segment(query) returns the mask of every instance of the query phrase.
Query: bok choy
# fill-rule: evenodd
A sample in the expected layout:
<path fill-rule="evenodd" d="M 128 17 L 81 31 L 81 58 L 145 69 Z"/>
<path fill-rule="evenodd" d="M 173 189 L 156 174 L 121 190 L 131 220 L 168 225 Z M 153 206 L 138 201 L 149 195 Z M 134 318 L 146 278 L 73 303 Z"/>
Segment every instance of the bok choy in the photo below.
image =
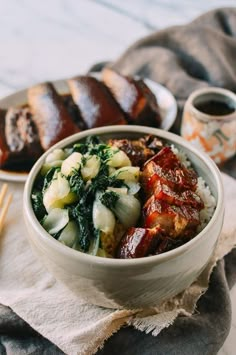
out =
<path fill-rule="evenodd" d="M 139 180 L 140 168 L 132 165 L 130 160 L 126 153 L 103 142 L 97 137 L 88 137 L 85 141 L 64 149 L 56 149 L 48 155 L 32 191 L 32 205 L 36 216 L 46 231 L 66 246 L 93 255 L 114 257 L 115 248 L 126 229 L 137 224 L 140 216 L 141 207 L 137 195 L 140 188 Z"/>

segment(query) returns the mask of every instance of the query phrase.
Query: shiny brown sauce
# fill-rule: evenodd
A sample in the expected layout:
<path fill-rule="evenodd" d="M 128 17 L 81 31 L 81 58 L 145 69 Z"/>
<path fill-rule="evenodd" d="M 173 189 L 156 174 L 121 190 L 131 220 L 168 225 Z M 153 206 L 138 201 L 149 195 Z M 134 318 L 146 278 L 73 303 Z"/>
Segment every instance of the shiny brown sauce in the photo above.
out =
<path fill-rule="evenodd" d="M 197 110 L 206 114 L 211 115 L 218 116 L 222 116 L 230 114 L 234 112 L 235 112 L 235 107 L 225 102 L 213 100 L 208 100 L 210 101 L 201 102 L 197 103 L 194 105 Z"/>

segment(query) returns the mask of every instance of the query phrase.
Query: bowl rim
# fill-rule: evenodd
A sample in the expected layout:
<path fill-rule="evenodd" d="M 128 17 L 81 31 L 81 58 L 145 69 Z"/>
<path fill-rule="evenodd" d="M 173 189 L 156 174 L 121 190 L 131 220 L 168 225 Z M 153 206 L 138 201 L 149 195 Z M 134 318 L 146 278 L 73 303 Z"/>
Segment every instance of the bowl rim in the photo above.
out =
<path fill-rule="evenodd" d="M 23 200 L 24 217 L 38 235 L 37 238 L 41 238 L 48 246 L 55 249 L 58 253 L 75 260 L 95 266 L 107 266 L 113 268 L 117 267 L 122 268 L 139 266 L 143 265 L 147 266 L 151 264 L 158 264 L 174 258 L 186 252 L 191 250 L 194 245 L 199 243 L 204 235 L 208 233 L 222 212 L 222 206 L 224 206 L 224 198 L 223 185 L 219 169 L 211 158 L 205 153 L 201 152 L 182 137 L 170 132 L 155 128 L 143 126 L 114 125 L 104 127 L 94 128 L 77 133 L 62 140 L 53 146 L 38 159 L 32 168 L 26 181 L 24 189 Z M 190 151 L 203 161 L 213 176 L 216 183 L 218 195 L 218 199 L 215 211 L 211 219 L 204 229 L 192 239 L 181 246 L 161 254 L 145 257 L 129 259 L 104 258 L 87 254 L 73 249 L 62 244 L 55 239 L 43 228 L 34 214 L 31 202 L 31 193 L 34 181 L 47 155 L 53 150 L 57 148 L 63 148 L 73 143 L 77 140 L 83 139 L 89 135 L 96 135 L 114 133 L 126 133 L 148 134 L 152 134 L 158 137 L 169 140 L 181 146 Z"/>

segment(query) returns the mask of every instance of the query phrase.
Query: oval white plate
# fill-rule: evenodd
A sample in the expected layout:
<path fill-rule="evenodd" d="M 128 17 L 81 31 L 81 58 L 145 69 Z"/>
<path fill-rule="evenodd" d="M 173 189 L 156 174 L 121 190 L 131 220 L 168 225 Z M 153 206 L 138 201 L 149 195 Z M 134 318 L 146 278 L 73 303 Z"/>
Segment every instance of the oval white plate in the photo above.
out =
<path fill-rule="evenodd" d="M 173 124 L 176 118 L 177 112 L 177 104 L 175 99 L 171 92 L 163 86 L 149 79 L 144 79 L 145 82 L 155 95 L 157 99 L 161 112 L 162 118 L 161 129 L 165 130 L 169 130 Z M 0 99 L 0 107 L 3 109 L 7 109 L 10 107 L 23 105 L 27 103 L 27 89 L 25 89 L 15 93 L 4 98 Z M 3 180 L 22 182 L 26 181 L 28 174 L 26 173 L 10 172 L 0 169 L 0 179 Z M 58 80 L 52 82 L 59 94 L 65 94 L 69 93 L 69 89 L 67 85 L 66 80 Z"/>
<path fill-rule="evenodd" d="M 177 103 L 172 93 L 166 88 L 160 84 L 157 83 L 149 79 L 144 79 L 145 82 L 155 95 L 161 111 L 162 122 L 161 123 L 160 129 L 162 129 L 168 131 L 172 126 L 176 118 L 177 112 Z"/>

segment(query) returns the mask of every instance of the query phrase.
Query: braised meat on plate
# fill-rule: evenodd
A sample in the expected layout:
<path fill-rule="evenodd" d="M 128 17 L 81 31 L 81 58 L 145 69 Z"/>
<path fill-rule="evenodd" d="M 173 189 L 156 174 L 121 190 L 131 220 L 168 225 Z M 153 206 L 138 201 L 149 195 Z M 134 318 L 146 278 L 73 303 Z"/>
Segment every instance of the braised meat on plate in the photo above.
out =
<path fill-rule="evenodd" d="M 40 156 L 43 152 L 62 139 L 80 131 L 85 129 L 110 125 L 131 124 L 140 124 L 148 126 L 159 127 L 161 123 L 161 117 L 159 108 L 156 97 L 142 80 L 124 76 L 111 69 L 106 69 L 101 76 L 101 81 L 91 76 L 78 76 L 67 81 L 68 88 L 68 92 L 63 95 L 59 94 L 52 83 L 45 83 L 39 84 L 27 90 L 27 104 L 23 103 L 23 107 L 12 108 L 0 111 L 0 168 L 11 170 L 22 170 L 27 171 Z M 27 116 L 27 127 L 36 134 L 31 134 L 31 141 L 27 143 L 22 136 L 22 121 L 26 120 Z M 8 123 L 10 117 L 16 117 L 17 111 L 17 124 Z M 21 141 L 21 145 L 16 147 L 12 143 L 18 137 Z M 125 104 L 129 97 L 128 106 Z M 16 158 L 20 160 L 17 163 Z"/>
<path fill-rule="evenodd" d="M 44 152 L 40 142 L 36 125 L 28 108 L 10 108 L 8 111 L 0 110 L 0 167 L 4 169 L 11 169 L 20 170 L 23 165 L 25 169 L 29 169 L 38 157 Z"/>

